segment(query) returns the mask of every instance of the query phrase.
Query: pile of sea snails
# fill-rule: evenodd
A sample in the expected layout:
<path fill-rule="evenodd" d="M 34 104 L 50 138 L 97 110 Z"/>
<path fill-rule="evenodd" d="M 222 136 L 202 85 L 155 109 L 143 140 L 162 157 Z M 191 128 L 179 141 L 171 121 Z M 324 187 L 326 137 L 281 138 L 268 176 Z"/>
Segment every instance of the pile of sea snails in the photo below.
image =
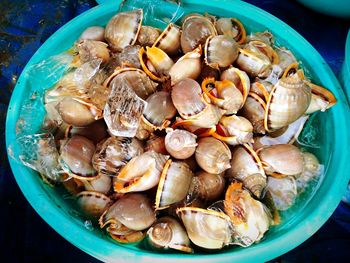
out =
<path fill-rule="evenodd" d="M 89 27 L 83 32 L 70 51 L 73 56 L 71 68 L 54 86 L 46 91 L 44 100 L 47 113 L 43 126 L 46 135 L 38 139 L 38 163 L 48 165 L 51 169 L 41 169 L 42 176 L 50 183 L 62 183 L 76 198 L 81 210 L 115 240 L 122 243 L 142 242 L 156 249 L 171 249 L 191 253 L 194 248 L 219 249 L 229 245 L 249 246 L 261 240 L 270 227 L 281 223 L 280 211 L 288 210 L 313 179 L 317 181 L 321 165 L 314 155 L 298 147 L 297 139 L 311 113 L 328 109 L 337 102 L 332 93 L 308 79 L 291 51 L 284 47 L 275 47 L 273 35 L 267 31 L 248 34 L 240 21 L 235 18 L 217 18 L 210 15 L 190 14 L 182 19 L 181 26 L 171 23 L 163 30 L 142 24 L 144 10 L 137 9 L 117 14 L 111 18 L 105 28 L 97 26 Z"/>

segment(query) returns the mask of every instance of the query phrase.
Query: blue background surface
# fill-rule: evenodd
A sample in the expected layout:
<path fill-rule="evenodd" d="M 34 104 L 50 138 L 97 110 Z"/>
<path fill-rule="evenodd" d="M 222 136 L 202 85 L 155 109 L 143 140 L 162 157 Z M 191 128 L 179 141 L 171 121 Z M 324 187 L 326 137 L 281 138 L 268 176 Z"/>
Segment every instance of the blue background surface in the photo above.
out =
<path fill-rule="evenodd" d="M 61 26 L 74 17 L 97 4 L 92 0 L 37 1 L 1 0 L 0 17 L 0 210 L 0 262 L 98 262 L 98 261 L 76 248 L 60 236 L 43 221 L 30 206 L 18 188 L 8 164 L 5 146 L 5 123 L 7 106 L 17 79 L 26 63 L 43 42 Z M 316 48 L 329 64 L 337 76 L 344 58 L 345 39 L 350 26 L 350 20 L 328 17 L 314 12 L 304 7 L 295 1 L 272 0 L 258 1 L 249 0 L 249 2 L 269 12 L 282 20 L 295 29 Z M 307 241 L 292 251 L 274 260 L 274 262 L 342 262 L 350 259 L 350 206 L 344 203 L 340 203 L 336 211 L 323 227 Z"/>

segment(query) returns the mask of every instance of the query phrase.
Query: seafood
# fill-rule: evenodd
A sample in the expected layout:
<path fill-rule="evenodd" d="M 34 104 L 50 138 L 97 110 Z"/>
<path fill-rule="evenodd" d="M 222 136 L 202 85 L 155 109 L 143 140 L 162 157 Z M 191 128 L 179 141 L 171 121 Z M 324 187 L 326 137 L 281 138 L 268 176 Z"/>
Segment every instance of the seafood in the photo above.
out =
<path fill-rule="evenodd" d="M 247 144 L 242 144 L 244 145 L 237 146 L 232 150 L 231 168 L 226 171 L 225 176 L 229 179 L 234 179 L 238 180 L 242 182 L 244 187 L 251 191 L 256 198 L 261 198 L 265 189 L 267 181 L 263 166 L 259 157 L 255 151 Z"/>
<path fill-rule="evenodd" d="M 252 124 L 254 133 L 256 133 L 265 134 L 266 132 L 264 125 L 265 116 L 266 108 L 267 107 L 265 101 L 260 97 L 256 94 L 252 92 L 251 91 L 248 95 L 246 102 L 242 108 L 240 112 L 241 115 L 249 120 Z"/>
<path fill-rule="evenodd" d="M 286 176 L 288 177 L 281 178 L 269 177 L 268 180 L 267 186 L 267 190 L 271 195 L 275 206 L 277 210 L 279 210 L 283 211 L 287 209 L 293 205 L 297 196 L 297 187 L 296 182 L 294 178 L 290 176 Z"/>
<path fill-rule="evenodd" d="M 136 9 L 131 11 L 126 12 L 118 13 L 113 17 L 109 21 L 106 26 L 104 35 L 106 40 L 112 49 L 116 51 L 120 51 L 127 46 L 135 44 L 140 30 L 143 17 L 143 9 Z"/>
<path fill-rule="evenodd" d="M 150 151 L 142 154 L 133 158 L 121 169 L 119 174 L 118 174 L 114 183 L 114 191 L 121 193 L 135 192 L 144 191 L 152 188 L 158 184 L 159 180 L 165 164 L 169 156 L 164 155 Z"/>
<path fill-rule="evenodd" d="M 321 175 L 323 171 L 323 165 L 320 164 L 317 158 L 314 154 L 307 152 L 302 152 L 304 163 L 304 168 L 302 173 L 296 177 L 297 192 L 299 193 L 303 192 L 310 183 L 311 182 L 317 180 Z"/>
<path fill-rule="evenodd" d="M 92 191 L 104 194 L 108 194 L 110 192 L 112 184 L 112 177 L 109 176 L 104 174 L 99 174 L 99 176 L 91 180 L 81 180 L 81 182 L 83 185 L 86 191 Z"/>
<path fill-rule="evenodd" d="M 224 180 L 223 174 L 214 174 L 208 173 L 204 171 L 197 172 L 195 177 L 193 177 L 192 182 L 190 188 L 190 193 L 197 196 L 206 201 L 212 201 L 216 200 L 221 196 L 224 191 L 225 187 L 225 178 Z"/>
<path fill-rule="evenodd" d="M 243 246 L 249 246 L 255 242 L 260 241 L 266 231 L 268 231 L 272 218 L 266 206 L 262 203 L 251 196 L 249 192 L 242 187 L 242 183 L 234 182 L 228 187 L 225 195 L 224 208 L 225 211 L 229 216 L 233 223 L 234 233 L 234 243 Z"/>
<path fill-rule="evenodd" d="M 101 228 L 111 224 L 114 228 L 118 228 L 125 227 L 131 230 L 139 231 L 144 230 L 151 226 L 155 222 L 156 218 L 155 212 L 151 205 L 150 201 L 145 195 L 136 193 L 131 193 L 123 196 L 119 199 L 104 212 L 99 219 L 99 224 Z"/>
<path fill-rule="evenodd" d="M 96 120 L 102 117 L 102 111 L 92 104 L 76 98 L 65 97 L 58 105 L 58 111 L 63 121 L 68 124 L 76 126 L 86 126 L 92 123 Z"/>
<path fill-rule="evenodd" d="M 231 65 L 235 61 L 238 56 L 238 45 L 232 37 L 223 35 L 216 36 L 211 36 L 207 38 L 205 45 L 204 51 L 205 57 L 205 61 L 209 66 L 217 69 L 227 67 Z"/>
<path fill-rule="evenodd" d="M 193 155 L 196 149 L 197 144 L 196 141 L 197 136 L 187 131 L 183 130 L 168 130 L 167 134 L 165 138 L 165 147 L 167 151 L 173 157 L 179 159 L 186 159 Z"/>
<path fill-rule="evenodd" d="M 148 151 L 153 151 L 167 156 L 168 152 L 165 145 L 165 137 L 161 136 L 157 136 L 153 134 L 152 134 L 146 143 L 146 147 L 145 150 Z"/>
<path fill-rule="evenodd" d="M 104 28 L 99 26 L 93 26 L 86 28 L 81 34 L 79 39 L 84 40 L 86 39 L 91 40 L 100 41 L 104 41 Z"/>
<path fill-rule="evenodd" d="M 273 176 L 294 175 L 294 176 L 300 174 L 303 170 L 304 163 L 303 160 L 303 156 L 300 150 L 296 146 L 289 144 L 277 144 L 275 145 L 269 146 L 259 149 L 257 152 L 260 158 L 266 174 Z"/>
<path fill-rule="evenodd" d="M 270 94 L 267 103 L 264 120 L 264 126 L 267 131 L 271 131 L 279 129 L 284 127 L 290 124 L 295 121 L 299 118 L 305 113 L 309 106 L 311 99 L 311 89 L 307 86 L 303 80 L 302 73 L 301 71 L 298 71 L 294 74 L 280 79 L 276 84 Z"/>
<path fill-rule="evenodd" d="M 218 126 L 217 124 L 216 132 L 213 133 L 212 136 L 230 145 L 236 145 L 240 144 L 249 143 L 253 141 L 253 127 L 251 123 L 245 118 L 240 116 L 232 115 L 230 116 L 223 116 L 220 120 Z"/>
<path fill-rule="evenodd" d="M 186 78 L 197 79 L 201 72 L 201 59 L 202 51 L 201 47 L 199 47 L 194 50 L 190 52 L 187 53 L 178 60 L 171 68 L 169 72 L 169 73 L 171 80 L 171 84 L 174 85 L 180 81 Z"/>
<path fill-rule="evenodd" d="M 229 115 L 234 114 L 244 105 L 244 97 L 240 90 L 236 87 L 234 83 L 228 80 L 216 81 L 212 78 L 208 78 L 203 81 L 201 86 L 204 93 L 208 96 L 212 103 L 216 105 L 225 111 L 225 115 Z M 216 93 L 218 95 L 212 95 Z"/>
<path fill-rule="evenodd" d="M 137 39 L 138 44 L 139 44 L 142 46 L 152 46 L 158 38 L 160 34 L 160 33 L 159 29 L 149 26 L 141 26 Z"/>
<path fill-rule="evenodd" d="M 174 64 L 173 60 L 161 49 L 153 46 L 154 47 L 146 47 L 146 51 L 144 48 L 140 48 L 139 57 L 142 68 L 152 80 L 163 82 L 168 79 L 170 70 Z"/>
<path fill-rule="evenodd" d="M 218 35 L 215 27 L 211 20 L 208 18 L 197 14 L 193 14 L 186 17 L 187 18 L 183 21 L 182 28 L 182 32 L 180 40 L 181 44 L 181 48 L 184 53 L 190 52 L 196 48 L 200 45 L 203 45 L 208 37 Z"/>
<path fill-rule="evenodd" d="M 203 248 L 210 249 L 219 249 L 231 243 L 231 237 L 232 227 L 230 218 L 225 213 L 221 212 L 194 207 L 183 207 L 176 210 L 183 223 L 187 231 L 187 233 L 191 241 L 196 245 Z"/>
<path fill-rule="evenodd" d="M 190 245 L 190 241 L 185 230 L 181 225 L 174 217 L 165 216 L 158 219 L 151 227 L 147 232 L 147 237 L 148 241 L 153 247 L 161 249 L 173 249 L 178 250 L 184 252 L 191 253 L 192 249 Z"/>
<path fill-rule="evenodd" d="M 92 164 L 92 159 L 95 149 L 95 145 L 88 139 L 82 136 L 78 135 L 74 135 L 69 139 L 64 142 L 61 147 L 60 156 L 60 163 L 63 170 L 71 176 L 80 179 L 90 180 L 96 177 L 97 173 Z"/>
<path fill-rule="evenodd" d="M 108 46 L 105 42 L 93 40 L 80 40 L 76 45 L 78 50 L 79 56 L 80 61 L 83 63 L 88 62 L 93 59 L 101 59 L 103 63 L 107 63 L 110 58 L 109 49 L 108 51 Z"/>
<path fill-rule="evenodd" d="M 161 49 L 169 55 L 173 55 L 178 53 L 180 49 L 180 39 L 181 33 L 180 28 L 175 25 L 172 23 L 170 23 L 159 36 L 152 46 L 154 46 Z"/>
<path fill-rule="evenodd" d="M 233 18 L 221 18 L 217 20 L 215 25 L 217 30 L 218 34 L 229 36 L 233 38 L 238 44 L 244 44 L 246 40 L 246 32 L 244 27 L 241 22 L 237 19 Z"/>
<path fill-rule="evenodd" d="M 148 138 L 150 134 L 156 130 L 160 130 L 164 129 L 170 125 L 170 120 L 174 117 L 176 113 L 176 109 L 173 104 L 169 93 L 165 91 L 156 92 L 146 99 L 147 105 L 145 111 L 141 120 L 141 123 L 137 132 L 136 137 L 140 139 L 144 139 Z"/>
<path fill-rule="evenodd" d="M 90 216 L 98 218 L 99 217 L 103 214 L 105 210 L 107 210 L 111 202 L 111 199 L 101 193 L 92 191 L 82 191 L 84 192 L 80 192 L 77 196 L 77 202 L 80 207 L 84 212 Z"/>
<path fill-rule="evenodd" d="M 177 124 L 179 125 L 194 125 L 198 127 L 206 128 L 210 128 L 216 125 L 221 117 L 225 111 L 219 109 L 218 107 L 207 102 L 204 98 L 201 91 L 200 85 L 195 81 L 191 79 L 187 78 L 180 81 L 173 87 L 171 95 L 173 103 L 181 117 L 185 120 Z"/>
<path fill-rule="evenodd" d="M 159 182 L 156 196 L 155 207 L 157 210 L 166 208 L 173 204 L 182 200 L 186 197 L 193 175 L 193 173 L 187 164 L 183 162 L 177 162 L 170 160 L 168 160 L 163 169 Z"/>
<path fill-rule="evenodd" d="M 199 248 L 209 250 L 220 249 L 229 245 L 249 246 L 260 241 L 272 225 L 284 224 L 284 219 L 295 211 L 281 212 L 291 208 L 301 193 L 309 191 L 313 194 L 324 172 L 324 167 L 316 157 L 302 148 L 305 138 L 315 134 L 319 129 L 305 130 L 297 142 L 307 120 L 314 112 L 327 110 L 337 103 L 335 95 L 306 76 L 311 70 L 305 68 L 288 48 L 275 45 L 274 36 L 268 31 L 247 33 L 244 25 L 236 18 L 215 17 L 209 14 L 188 13 L 179 25 L 179 15 L 189 10 L 175 5 L 171 16 L 151 17 L 158 14 L 151 5 L 142 10 L 127 4 L 122 6 L 133 10 L 115 14 L 107 23 L 106 28 L 93 26 L 82 32 L 79 38 L 65 54 L 71 59 L 61 78 L 45 92 L 44 101 L 46 115 L 38 134 L 19 136 L 18 141 L 21 145 L 19 161 L 38 172 L 46 184 L 63 186 L 73 197 L 82 212 L 81 216 L 105 229 L 112 239 L 120 243 L 136 243 L 145 238 L 139 249 L 151 249 L 161 252 L 192 252 Z M 164 31 L 153 26 L 158 24 L 165 26 Z"/>
<path fill-rule="evenodd" d="M 209 173 L 218 174 L 223 172 L 231 167 L 230 162 L 231 157 L 232 157 L 230 149 L 228 148 L 226 144 L 212 137 L 207 137 L 199 139 L 198 145 L 195 152 L 195 157 L 198 164 L 203 170 Z"/>
<path fill-rule="evenodd" d="M 104 175 L 113 176 L 117 175 L 121 167 L 128 163 L 131 159 L 143 153 L 143 147 L 140 141 L 135 138 L 115 137 L 109 137 L 109 138 L 101 142 L 97 145 L 96 150 L 93 156 L 92 162 L 95 170 Z"/>

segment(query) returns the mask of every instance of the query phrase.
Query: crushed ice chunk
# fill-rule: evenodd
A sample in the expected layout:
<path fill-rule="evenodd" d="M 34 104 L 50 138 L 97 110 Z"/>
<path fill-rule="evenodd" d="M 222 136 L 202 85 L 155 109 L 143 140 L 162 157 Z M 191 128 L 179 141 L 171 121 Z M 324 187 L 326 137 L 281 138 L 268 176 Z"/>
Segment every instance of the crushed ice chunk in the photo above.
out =
<path fill-rule="evenodd" d="M 102 61 L 102 59 L 93 59 L 83 64 L 75 70 L 73 79 L 77 85 L 83 86 L 84 85 L 88 82 L 96 75 L 100 68 Z"/>
<path fill-rule="evenodd" d="M 136 95 L 132 88 L 132 86 L 126 79 L 118 80 L 114 79 L 111 84 L 111 91 L 108 98 L 106 105 L 104 109 L 104 118 L 109 130 L 114 136 L 131 137 L 135 136 L 138 128 L 140 119 L 148 103 Z"/>
<path fill-rule="evenodd" d="M 44 177 L 54 182 L 61 182 L 67 178 L 59 163 L 59 154 L 55 144 L 54 138 L 52 134 L 42 133 L 43 134 L 25 135 L 17 138 L 16 142 L 9 147 L 10 156 L 21 163 L 30 168 L 37 171 Z"/>

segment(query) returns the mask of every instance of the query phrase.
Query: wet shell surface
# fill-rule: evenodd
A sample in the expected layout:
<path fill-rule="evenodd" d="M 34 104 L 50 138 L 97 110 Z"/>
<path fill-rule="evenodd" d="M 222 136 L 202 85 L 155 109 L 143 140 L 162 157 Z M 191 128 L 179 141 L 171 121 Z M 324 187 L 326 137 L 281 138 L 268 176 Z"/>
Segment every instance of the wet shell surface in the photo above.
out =
<path fill-rule="evenodd" d="M 269 191 L 272 197 L 275 206 L 277 210 L 281 210 L 282 211 L 286 210 L 291 207 L 294 203 L 297 196 L 297 186 L 296 182 L 294 178 L 290 176 L 282 178 L 280 178 L 269 177 L 268 180 L 267 187 L 267 191 Z"/>
<path fill-rule="evenodd" d="M 123 167 L 118 175 L 114 184 L 114 191 L 121 193 L 136 192 L 148 190 L 152 188 L 158 184 L 159 180 L 165 164 L 169 156 L 164 155 L 150 151 L 151 152 L 146 152 L 132 159 Z"/>
<path fill-rule="evenodd" d="M 222 174 L 214 174 L 208 173 L 204 171 L 199 171 L 201 172 L 196 173 L 196 175 L 193 179 L 192 184 L 195 184 L 192 186 L 197 193 L 193 193 L 198 195 L 199 197 L 204 200 L 208 201 L 212 201 L 216 200 L 221 196 L 224 191 L 225 186 L 225 180 Z"/>
<path fill-rule="evenodd" d="M 67 140 L 64 144 L 61 149 L 60 160 L 62 167 L 68 174 L 79 179 L 92 179 L 96 177 L 98 173 L 94 169 L 92 165 L 92 159 L 95 149 L 95 145 L 91 141 L 84 137 L 79 135 L 75 135 Z"/>
<path fill-rule="evenodd" d="M 149 26 L 141 26 L 141 28 L 137 38 L 137 43 L 141 45 L 142 46 L 152 46 L 160 35 L 160 33 L 159 29 Z"/>
<path fill-rule="evenodd" d="M 278 144 L 259 149 L 258 154 L 261 160 L 264 167 L 266 174 L 270 175 L 274 175 L 275 173 L 285 175 L 296 175 L 300 174 L 303 170 L 303 156 L 300 150 L 296 146 L 288 144 Z"/>
<path fill-rule="evenodd" d="M 156 209 L 162 209 L 166 208 L 170 205 L 180 201 L 185 198 L 187 193 L 193 176 L 193 172 L 192 172 L 187 164 L 183 162 L 177 161 L 168 160 L 163 169 L 158 186 L 155 205 Z"/>
<path fill-rule="evenodd" d="M 167 134 L 165 138 L 165 147 L 167 151 L 173 157 L 177 159 L 186 159 L 193 155 L 196 149 L 197 144 L 196 141 L 197 136 L 185 130 L 172 130 L 167 133 Z"/>
<path fill-rule="evenodd" d="M 219 249 L 231 243 L 231 235 L 232 231 L 231 220 L 225 213 L 193 207 L 185 207 L 177 209 L 177 213 L 181 219 L 187 231 L 189 237 L 192 242 L 196 245 L 203 248 L 210 249 Z"/>
<path fill-rule="evenodd" d="M 152 247 L 160 249 L 173 249 L 178 250 L 184 252 L 191 253 L 192 249 L 190 245 L 190 241 L 185 230 L 179 222 L 174 218 L 169 216 L 165 216 L 158 219 L 147 232 L 147 238 Z"/>
<path fill-rule="evenodd" d="M 115 15 L 112 19 L 110 19 L 105 29 L 105 38 L 108 43 L 115 51 L 120 51 L 124 48 L 129 45 L 133 45 L 136 41 L 140 30 L 143 17 L 143 9 L 136 9 L 131 11 L 119 13 Z"/>
<path fill-rule="evenodd" d="M 231 168 L 227 170 L 225 174 L 227 178 L 231 179 L 235 179 L 241 181 L 244 187 L 251 191 L 257 198 L 261 197 L 266 186 L 266 176 L 260 159 L 254 150 L 248 145 L 244 143 L 244 145 L 235 147 L 232 152 Z"/>
<path fill-rule="evenodd" d="M 244 247 L 249 246 L 255 242 L 260 241 L 264 234 L 269 228 L 271 221 L 271 215 L 266 206 L 258 200 L 255 200 L 247 190 L 243 189 L 241 183 L 233 182 L 228 188 L 225 195 L 224 208 L 225 211 L 229 216 L 233 222 L 234 228 L 234 243 Z"/>
<path fill-rule="evenodd" d="M 210 19 L 200 15 L 189 15 L 184 21 L 182 26 L 181 43 L 181 47 L 183 52 L 185 53 L 189 52 L 193 50 L 200 45 L 204 45 L 207 38 L 213 35 L 217 35 L 215 27 Z"/>
<path fill-rule="evenodd" d="M 295 73 L 294 75 L 284 78 L 280 79 L 271 92 L 269 99 L 267 103 L 267 108 L 265 113 L 264 124 L 266 130 L 271 131 L 279 129 L 288 125 L 292 123 L 302 116 L 306 111 L 309 106 L 311 99 L 311 90 L 304 82 L 301 78 L 299 73 Z"/>
<path fill-rule="evenodd" d="M 92 191 L 82 191 L 84 192 L 80 192 L 77 196 L 77 202 L 80 207 L 84 213 L 85 212 L 88 215 L 94 217 L 100 217 L 108 208 L 111 203 L 111 199 L 101 193 Z"/>
<path fill-rule="evenodd" d="M 205 55 L 205 60 L 208 65 L 214 68 L 221 68 L 230 66 L 236 59 L 238 55 L 238 45 L 232 37 L 223 35 L 219 35 L 217 36 L 212 36 L 207 38 L 204 51 Z"/>
<path fill-rule="evenodd" d="M 168 54 L 171 55 L 177 54 L 180 50 L 180 40 L 181 32 L 180 28 L 172 23 L 170 23 L 164 30 L 157 39 L 154 44 L 155 47 L 157 47 L 161 49 Z"/>
<path fill-rule="evenodd" d="M 152 208 L 150 200 L 146 196 L 142 194 L 132 193 L 123 196 L 118 200 L 106 211 L 104 213 L 99 220 L 100 227 L 102 228 L 109 224 L 121 224 L 128 228 L 132 230 L 137 230 L 137 231 L 146 229 L 152 225 L 155 222 L 156 218 L 154 209 Z"/>
<path fill-rule="evenodd" d="M 209 173 L 218 174 L 223 172 L 231 167 L 230 162 L 232 156 L 230 150 L 226 144 L 212 137 L 205 137 L 207 138 L 202 138 L 198 141 L 198 145 L 195 153 L 195 157 L 198 164 L 203 170 Z"/>

